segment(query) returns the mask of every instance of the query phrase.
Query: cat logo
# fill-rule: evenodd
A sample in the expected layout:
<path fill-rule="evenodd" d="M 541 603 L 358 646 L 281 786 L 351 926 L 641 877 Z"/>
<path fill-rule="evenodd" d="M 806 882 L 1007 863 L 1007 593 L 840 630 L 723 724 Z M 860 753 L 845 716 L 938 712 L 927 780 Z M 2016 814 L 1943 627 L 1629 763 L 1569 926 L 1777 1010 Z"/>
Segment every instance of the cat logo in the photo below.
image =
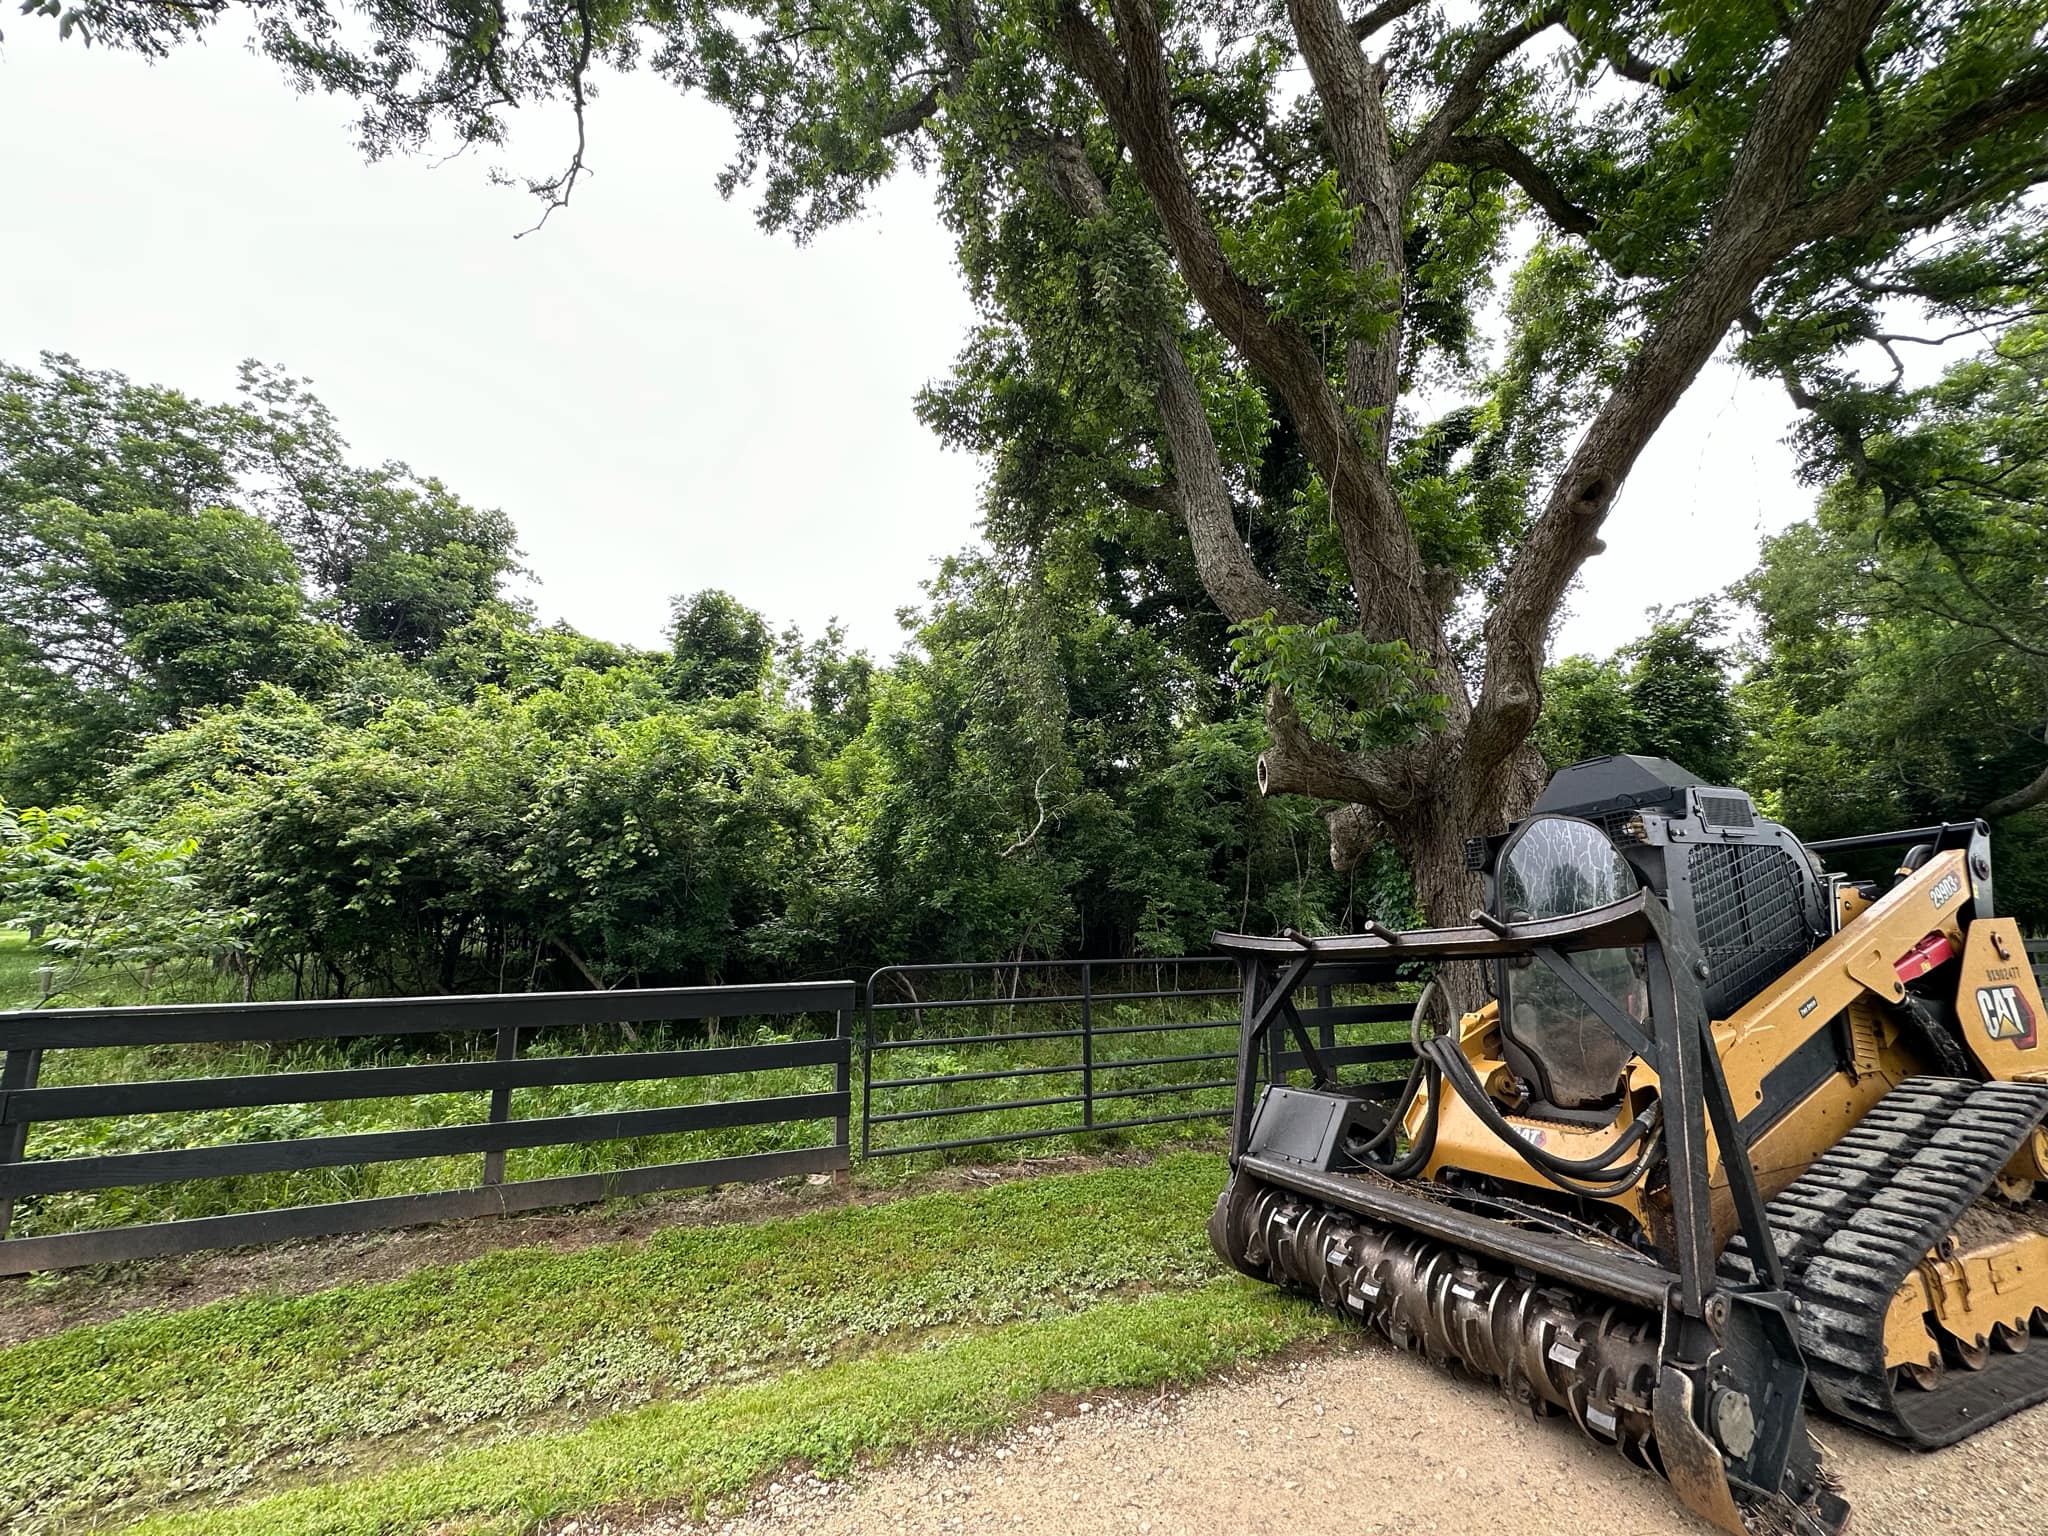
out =
<path fill-rule="evenodd" d="M 1991 1040 L 2010 1040 L 2020 1049 L 2034 1049 L 2038 1042 L 2037 1022 L 2027 1002 L 2016 985 L 1978 987 L 1975 1000 Z"/>

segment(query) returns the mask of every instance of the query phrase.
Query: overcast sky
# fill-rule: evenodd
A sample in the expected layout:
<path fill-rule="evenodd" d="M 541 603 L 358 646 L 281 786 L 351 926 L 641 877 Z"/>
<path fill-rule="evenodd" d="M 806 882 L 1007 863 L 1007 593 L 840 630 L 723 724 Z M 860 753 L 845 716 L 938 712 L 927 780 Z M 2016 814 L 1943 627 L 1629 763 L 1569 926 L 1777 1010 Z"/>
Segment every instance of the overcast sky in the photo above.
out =
<path fill-rule="evenodd" d="M 714 585 L 813 633 L 836 613 L 857 643 L 885 656 L 898 648 L 897 608 L 916 601 L 933 561 L 973 539 L 980 466 L 940 447 L 911 414 L 915 390 L 944 373 L 972 317 L 924 187 L 907 177 L 886 190 L 866 219 L 802 247 L 756 230 L 747 201 L 722 202 L 712 184 L 732 141 L 724 117 L 651 81 L 609 81 L 592 114 L 591 176 L 541 233 L 515 240 L 535 215 L 525 194 L 487 184 L 488 160 L 360 162 L 344 102 L 293 95 L 269 65 L 222 37 L 157 64 L 55 41 L 54 27 L 7 11 L 0 54 L 0 135 L 11 174 L 0 212 L 0 357 L 24 364 L 45 348 L 214 399 L 231 395 L 237 362 L 255 356 L 311 378 L 363 460 L 398 458 L 511 515 L 540 584 L 532 594 L 542 615 L 617 641 L 656 642 L 671 594 Z M 1561 650 L 1603 653 L 1641 633 L 1645 608 L 1700 596 L 1748 570 L 1762 535 L 1806 513 L 1811 495 L 1792 480 L 1783 396 L 1718 364 L 1696 385 L 1631 478 L 1564 631 Z M 530 128 L 503 158 L 514 170 L 552 171 L 552 124 Z"/>

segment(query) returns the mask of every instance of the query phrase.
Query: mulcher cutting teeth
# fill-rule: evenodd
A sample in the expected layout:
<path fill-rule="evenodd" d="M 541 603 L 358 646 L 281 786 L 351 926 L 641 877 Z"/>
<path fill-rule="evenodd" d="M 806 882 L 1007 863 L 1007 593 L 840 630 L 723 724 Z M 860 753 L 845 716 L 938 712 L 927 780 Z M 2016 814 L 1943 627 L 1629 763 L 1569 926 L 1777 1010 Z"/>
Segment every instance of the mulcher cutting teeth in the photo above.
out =
<path fill-rule="evenodd" d="M 1802 1430 L 1782 1487 L 1744 1490 L 1729 1487 L 1722 1452 L 1695 1423 L 1690 1378 L 1669 1367 L 1662 1316 L 1460 1252 L 1455 1247 L 1238 1175 L 1224 1191 L 1210 1220 L 1210 1237 L 1219 1255 L 1244 1274 L 1302 1292 L 1440 1366 L 1457 1366 L 1499 1383 L 1508 1398 L 1535 1415 L 1567 1417 L 1585 1434 L 1640 1467 L 1672 1479 L 1701 1514 L 1744 1536 L 1827 1536 L 1842 1529 L 1847 1511 L 1819 1467 L 1819 1451 Z M 1716 1413 L 1725 1438 L 1746 1453 L 1746 1429 Z M 1699 1499 L 1701 1487 L 1721 1494 Z"/>

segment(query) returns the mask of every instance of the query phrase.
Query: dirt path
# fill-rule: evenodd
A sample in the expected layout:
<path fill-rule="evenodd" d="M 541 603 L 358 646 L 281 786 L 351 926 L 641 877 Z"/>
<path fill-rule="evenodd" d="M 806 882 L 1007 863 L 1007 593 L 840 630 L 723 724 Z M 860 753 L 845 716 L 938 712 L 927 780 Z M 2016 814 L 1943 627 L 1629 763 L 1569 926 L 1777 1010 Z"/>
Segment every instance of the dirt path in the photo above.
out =
<path fill-rule="evenodd" d="M 1490 1387 L 1437 1374 L 1414 1357 L 1369 1344 L 1217 1383 L 1175 1400 L 1143 1403 L 1091 1402 L 1062 1417 L 1049 1415 L 998 1442 L 916 1458 L 856 1485 L 826 1485 L 808 1477 L 775 1486 L 746 1516 L 722 1527 L 731 1536 L 879 1536 L 985 1532 L 1040 1536 L 1240 1536 L 1341 1530 L 1347 1536 L 1498 1532 L 1529 1536 L 1695 1536 L 1711 1529 L 1679 1509 L 1666 1486 L 1555 1422 L 1536 1423 L 1514 1412 Z M 1919 1457 L 1824 1421 L 1819 1428 L 1853 1502 L 1855 1536 L 2037 1534 L 2048 1495 L 2048 1409 L 2042 1407 L 1951 1451 Z M 670 1536 L 690 1527 L 668 1516 L 622 1526 L 589 1521 L 559 1529 L 555 1536 Z"/>

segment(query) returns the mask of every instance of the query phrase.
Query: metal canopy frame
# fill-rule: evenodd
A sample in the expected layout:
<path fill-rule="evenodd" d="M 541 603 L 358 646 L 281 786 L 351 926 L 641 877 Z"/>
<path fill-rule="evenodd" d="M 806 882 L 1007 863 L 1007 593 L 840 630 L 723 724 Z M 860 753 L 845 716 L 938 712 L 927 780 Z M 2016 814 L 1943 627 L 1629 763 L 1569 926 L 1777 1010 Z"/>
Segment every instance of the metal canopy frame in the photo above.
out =
<path fill-rule="evenodd" d="M 1292 995 L 1333 966 L 1528 958 L 1556 973 L 1628 1049 L 1657 1070 L 1664 1112 L 1653 1134 L 1661 1138 L 1671 1203 L 1674 1251 L 1665 1258 L 1678 1279 L 1676 1302 L 1687 1316 L 1700 1319 L 1716 1285 L 1707 1157 L 1708 1128 L 1721 1151 L 1740 1228 L 1759 1264 L 1763 1291 L 1782 1290 L 1782 1275 L 1751 1158 L 1713 1042 L 1703 998 L 1704 964 L 1673 927 L 1668 912 L 1652 893 L 1641 890 L 1621 901 L 1565 917 L 1511 924 L 1476 912 L 1471 926 L 1321 937 L 1216 934 L 1216 947 L 1238 959 L 1244 982 L 1244 1007 L 1230 1157 L 1235 1168 L 1249 1145 L 1257 1088 L 1252 1068 L 1270 1031 L 1283 1024 L 1303 1040 L 1302 1055 L 1319 1089 L 1338 1086 L 1309 1048 Z M 1571 957 L 1582 951 L 1637 946 L 1644 951 L 1650 1016 L 1647 1031 L 1609 998 Z"/>

